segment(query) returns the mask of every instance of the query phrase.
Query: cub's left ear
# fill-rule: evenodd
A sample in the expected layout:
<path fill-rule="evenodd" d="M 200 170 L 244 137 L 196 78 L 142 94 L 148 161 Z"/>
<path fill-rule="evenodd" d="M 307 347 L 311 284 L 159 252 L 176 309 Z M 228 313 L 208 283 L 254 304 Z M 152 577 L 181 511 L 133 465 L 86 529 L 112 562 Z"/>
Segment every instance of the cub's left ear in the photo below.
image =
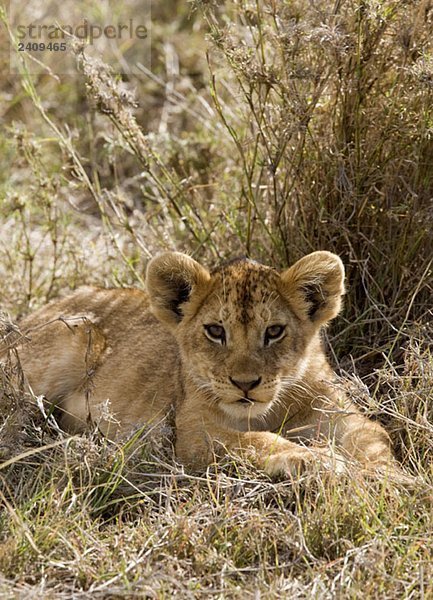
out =
<path fill-rule="evenodd" d="M 317 251 L 302 258 L 291 267 L 281 274 L 282 286 L 282 292 L 287 298 L 296 314 L 303 320 L 309 320 L 319 325 L 323 324 L 335 317 L 340 312 L 342 297 L 345 291 L 344 286 L 344 267 L 340 258 L 335 254 L 325 251 Z"/>
<path fill-rule="evenodd" d="M 155 257 L 148 263 L 146 275 L 146 289 L 149 295 L 150 307 L 154 315 L 162 322 L 171 327 L 175 327 L 182 319 L 184 315 L 184 309 L 194 295 L 207 288 L 211 276 L 208 271 L 189 256 L 178 252 L 166 252 Z"/>

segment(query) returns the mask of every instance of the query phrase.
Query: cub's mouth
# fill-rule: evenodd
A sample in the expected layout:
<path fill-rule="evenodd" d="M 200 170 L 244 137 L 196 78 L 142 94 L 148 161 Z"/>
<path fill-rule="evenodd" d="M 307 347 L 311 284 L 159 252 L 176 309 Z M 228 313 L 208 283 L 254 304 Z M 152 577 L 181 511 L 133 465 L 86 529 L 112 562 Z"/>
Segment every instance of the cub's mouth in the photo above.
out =
<path fill-rule="evenodd" d="M 251 405 L 252 405 L 257 401 L 251 398 L 243 397 L 244 398 L 239 398 L 236 402 L 240 404 Z"/>
<path fill-rule="evenodd" d="M 256 406 L 262 406 L 267 405 L 272 403 L 273 399 L 269 400 L 262 400 L 254 398 L 245 397 L 242 397 L 232 402 L 237 405 L 251 406 L 249 407 Z"/>
<path fill-rule="evenodd" d="M 220 407 L 224 413 L 233 419 L 238 419 L 242 420 L 245 419 L 255 418 L 265 414 L 271 406 L 273 400 L 267 401 L 260 399 L 247 397 L 242 397 L 234 398 L 228 401 L 220 403 Z"/>

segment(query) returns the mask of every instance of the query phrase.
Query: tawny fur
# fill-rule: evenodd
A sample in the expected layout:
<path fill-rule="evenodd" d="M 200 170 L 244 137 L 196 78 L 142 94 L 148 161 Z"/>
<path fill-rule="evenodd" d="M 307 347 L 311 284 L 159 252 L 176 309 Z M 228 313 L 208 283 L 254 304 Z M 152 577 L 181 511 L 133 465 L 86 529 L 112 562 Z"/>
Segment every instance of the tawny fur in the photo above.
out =
<path fill-rule="evenodd" d="M 328 252 L 314 252 L 282 273 L 246 259 L 230 262 L 211 272 L 181 253 L 164 253 L 149 262 L 145 290 L 83 288 L 64 299 L 55 301 L 23 320 L 20 327 L 29 340 L 20 346 L 19 355 L 25 374 L 34 393 L 45 397 L 61 409 L 63 424 L 69 431 L 82 431 L 90 422 L 97 423 L 105 434 L 112 437 L 126 433 L 137 425 L 159 421 L 173 405 L 176 417 L 176 451 L 179 460 L 192 468 L 203 468 L 225 449 L 244 452 L 271 475 L 293 473 L 313 459 L 329 465 L 330 453 L 322 441 L 333 440 L 342 461 L 352 458 L 369 467 L 393 464 L 389 439 L 383 428 L 363 417 L 334 382 L 335 377 L 322 350 L 320 329 L 339 312 L 344 291 L 344 271 L 340 258 Z M 211 338 L 208 328 L 212 325 L 224 328 L 224 339 Z M 280 339 L 269 340 L 267 330 L 275 325 L 283 327 Z M 248 391 L 242 389 L 249 381 L 255 385 Z M 114 418 L 107 417 L 107 403 Z"/>

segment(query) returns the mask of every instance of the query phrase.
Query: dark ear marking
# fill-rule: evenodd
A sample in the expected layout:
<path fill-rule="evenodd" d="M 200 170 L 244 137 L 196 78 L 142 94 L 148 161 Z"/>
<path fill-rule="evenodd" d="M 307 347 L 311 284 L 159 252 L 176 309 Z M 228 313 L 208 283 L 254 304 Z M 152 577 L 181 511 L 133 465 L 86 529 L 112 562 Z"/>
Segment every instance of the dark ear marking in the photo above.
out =
<path fill-rule="evenodd" d="M 326 298 L 320 286 L 315 284 L 307 285 L 302 288 L 303 293 L 306 301 L 308 305 L 308 317 L 313 320 L 315 315 L 319 310 L 325 306 L 326 302 Z"/>
<path fill-rule="evenodd" d="M 188 300 L 192 290 L 192 286 L 187 282 L 183 282 L 179 284 L 177 297 L 173 298 L 171 305 L 171 309 L 174 313 L 180 317 L 182 317 L 181 305 Z"/>

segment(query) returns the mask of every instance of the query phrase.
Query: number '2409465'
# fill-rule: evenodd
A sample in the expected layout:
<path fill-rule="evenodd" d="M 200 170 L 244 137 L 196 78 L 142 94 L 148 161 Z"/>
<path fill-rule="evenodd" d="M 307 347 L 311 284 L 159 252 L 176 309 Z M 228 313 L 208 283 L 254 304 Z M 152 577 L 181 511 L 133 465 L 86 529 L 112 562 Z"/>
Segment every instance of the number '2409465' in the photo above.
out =
<path fill-rule="evenodd" d="M 38 52 L 39 51 L 66 51 L 66 42 L 51 42 L 47 43 L 39 42 L 27 42 L 29 43 L 19 42 L 18 45 L 18 51 Z"/>

